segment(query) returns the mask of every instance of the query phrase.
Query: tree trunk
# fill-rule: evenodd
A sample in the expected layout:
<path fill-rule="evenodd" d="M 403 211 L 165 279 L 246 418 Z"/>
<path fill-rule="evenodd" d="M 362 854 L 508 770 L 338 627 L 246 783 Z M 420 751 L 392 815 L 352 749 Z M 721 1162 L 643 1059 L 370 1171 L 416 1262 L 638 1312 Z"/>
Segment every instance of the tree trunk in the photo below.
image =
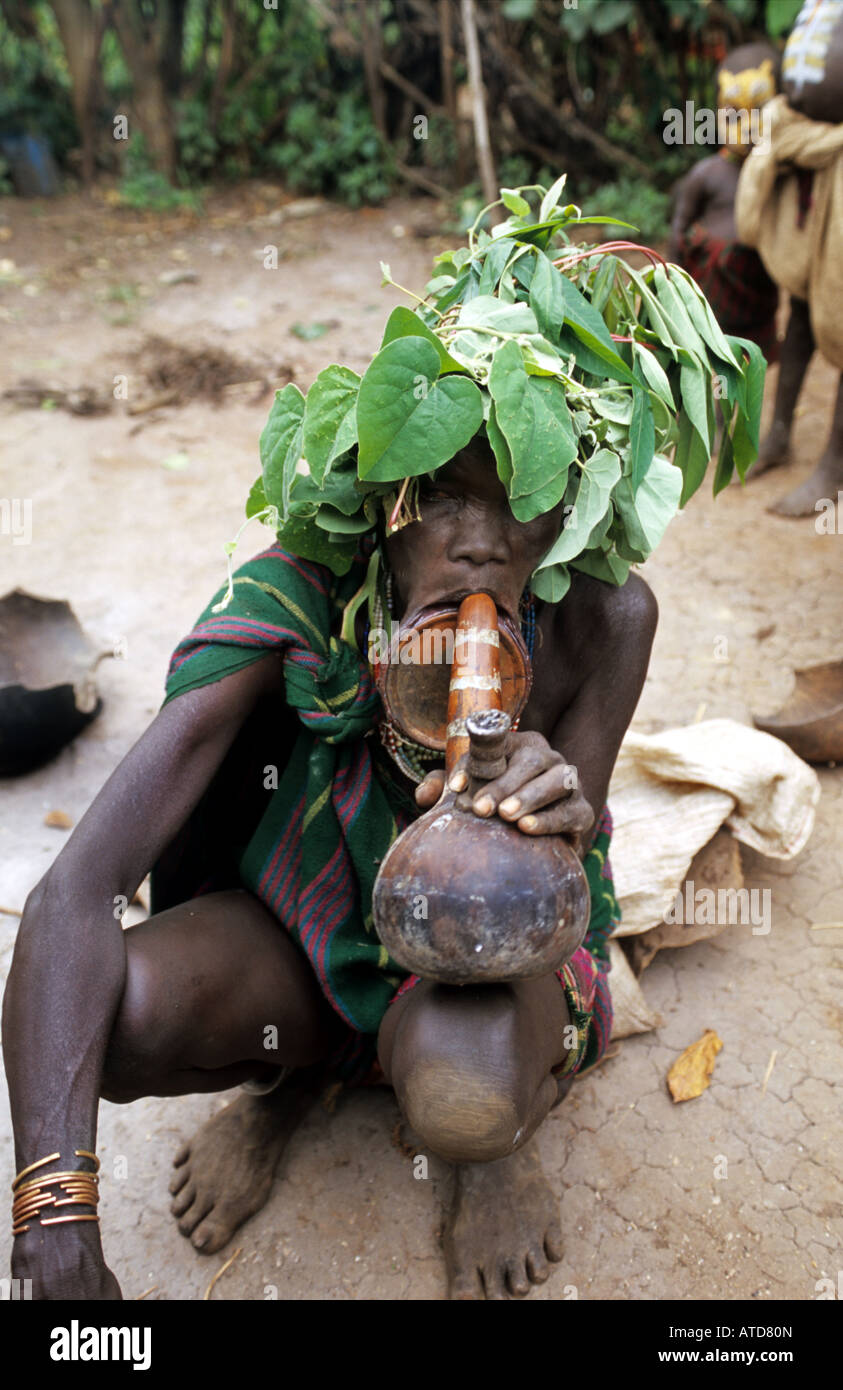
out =
<path fill-rule="evenodd" d="M 145 139 L 149 156 L 154 167 L 172 183 L 176 166 L 176 151 L 173 118 L 165 81 L 160 39 L 153 25 L 145 21 L 136 0 L 109 0 L 108 6 L 132 81 L 134 112 Z"/>
<path fill-rule="evenodd" d="M 484 199 L 487 204 L 496 201 L 499 191 L 490 144 L 488 123 L 485 106 L 482 72 L 477 34 L 474 0 L 461 0 L 461 14 L 466 50 L 469 84 L 471 90 L 476 151 Z"/>
<path fill-rule="evenodd" d="M 96 111 L 99 76 L 98 58 L 105 25 L 105 14 L 103 10 L 95 14 L 91 9 L 89 0 L 51 0 L 63 46 L 71 79 L 71 95 L 80 136 L 82 159 L 81 169 L 83 182 L 87 187 L 93 182 L 95 167 Z"/>

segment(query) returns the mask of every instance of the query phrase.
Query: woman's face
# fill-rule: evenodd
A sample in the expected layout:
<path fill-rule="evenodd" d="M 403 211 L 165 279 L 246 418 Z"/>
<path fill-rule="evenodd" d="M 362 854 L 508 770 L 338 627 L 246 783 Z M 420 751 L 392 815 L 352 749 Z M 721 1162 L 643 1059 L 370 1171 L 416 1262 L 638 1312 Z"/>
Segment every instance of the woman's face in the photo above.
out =
<path fill-rule="evenodd" d="M 403 624 L 412 625 L 424 610 L 450 602 L 459 603 L 467 594 L 484 591 L 496 602 L 498 609 L 518 627 L 518 608 L 521 594 L 533 570 L 552 546 L 560 531 L 563 504 L 527 524 L 518 521 L 512 514 L 504 487 L 498 478 L 493 454 L 486 440 L 475 440 L 432 478 L 422 478 L 419 491 L 421 521 L 408 524 L 386 540 L 386 554 L 394 579 L 398 616 Z"/>

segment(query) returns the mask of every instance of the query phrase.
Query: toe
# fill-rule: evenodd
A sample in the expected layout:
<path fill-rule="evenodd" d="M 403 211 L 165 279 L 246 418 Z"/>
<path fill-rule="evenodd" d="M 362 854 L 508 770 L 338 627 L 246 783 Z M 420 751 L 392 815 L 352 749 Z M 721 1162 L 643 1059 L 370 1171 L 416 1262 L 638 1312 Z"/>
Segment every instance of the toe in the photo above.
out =
<path fill-rule="evenodd" d="M 564 1253 L 564 1248 L 560 1226 L 556 1222 L 547 1229 L 545 1234 L 544 1247 L 547 1258 L 553 1263 L 557 1263 L 562 1260 Z"/>
<path fill-rule="evenodd" d="M 464 1268 L 454 1273 L 450 1282 L 449 1297 L 452 1301 L 481 1301 L 484 1297 L 483 1285 L 478 1268 Z"/>
<path fill-rule="evenodd" d="M 485 1291 L 486 1300 L 497 1301 L 506 1299 L 505 1278 L 505 1267 L 494 1263 L 491 1263 L 483 1268 L 482 1273 Z"/>
<path fill-rule="evenodd" d="M 170 1209 L 172 1214 L 178 1217 L 182 1216 L 193 1203 L 196 1197 L 196 1191 L 195 1186 L 192 1182 L 187 1182 L 173 1199 Z"/>
<path fill-rule="evenodd" d="M 507 1271 L 506 1276 L 508 1288 L 511 1294 L 517 1297 L 524 1297 L 530 1290 L 530 1281 L 527 1275 L 523 1257 L 513 1257 L 507 1263 Z"/>
<path fill-rule="evenodd" d="M 207 1214 L 210 1208 L 210 1204 L 202 1203 L 198 1196 L 178 1221 L 178 1229 L 184 1236 L 189 1237 L 194 1230 Z"/>
<path fill-rule="evenodd" d="M 190 1174 L 190 1170 L 187 1166 L 183 1166 L 175 1172 L 172 1177 L 169 1184 L 169 1191 L 172 1195 L 178 1193 L 188 1181 Z"/>
<path fill-rule="evenodd" d="M 186 1143 L 179 1150 L 174 1157 L 173 1162 L 173 1167 L 178 1167 L 185 1163 L 189 1157 L 190 1153 L 190 1145 Z"/>
<path fill-rule="evenodd" d="M 534 1247 L 527 1252 L 526 1261 L 527 1272 L 532 1283 L 539 1284 L 546 1282 L 550 1273 L 550 1268 L 544 1250 Z"/>
<path fill-rule="evenodd" d="M 221 1249 L 231 1239 L 237 1224 L 224 1220 L 215 1210 L 202 1220 L 193 1232 L 191 1242 L 196 1250 L 206 1254 L 211 1254 Z"/>

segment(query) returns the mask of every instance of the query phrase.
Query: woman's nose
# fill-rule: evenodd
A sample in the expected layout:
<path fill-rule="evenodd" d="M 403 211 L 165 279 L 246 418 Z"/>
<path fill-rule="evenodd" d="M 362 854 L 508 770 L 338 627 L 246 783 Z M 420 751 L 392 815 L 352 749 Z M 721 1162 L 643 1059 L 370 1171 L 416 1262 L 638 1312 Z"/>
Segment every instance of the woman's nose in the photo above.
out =
<path fill-rule="evenodd" d="M 449 547 L 449 557 L 453 562 L 468 561 L 477 567 L 492 563 L 506 564 L 510 556 L 505 518 L 501 516 L 498 510 L 489 508 L 473 509 L 464 511 Z"/>

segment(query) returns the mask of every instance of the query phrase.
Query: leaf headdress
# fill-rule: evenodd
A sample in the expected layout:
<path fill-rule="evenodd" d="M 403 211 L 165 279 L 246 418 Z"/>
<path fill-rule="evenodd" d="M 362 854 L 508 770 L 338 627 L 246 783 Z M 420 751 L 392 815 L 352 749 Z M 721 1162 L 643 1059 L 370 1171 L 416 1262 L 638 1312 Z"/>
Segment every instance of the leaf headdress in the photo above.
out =
<path fill-rule="evenodd" d="M 561 204 L 565 175 L 551 186 L 500 190 L 507 217 L 489 234 L 474 224 L 466 245 L 436 257 L 434 275 L 414 309 L 398 307 L 389 315 L 380 349 L 361 378 L 346 366 L 332 364 L 318 374 L 306 396 L 292 383 L 277 392 L 260 444 L 262 471 L 249 496 L 245 513 L 272 526 L 285 549 L 346 574 L 363 533 L 376 530 L 382 517 L 388 532 L 417 518 L 416 481 L 447 463 L 477 434 L 486 434 L 515 518 L 526 522 L 564 502 L 564 527 L 530 579 L 534 594 L 551 602 L 563 598 L 575 569 L 617 585 L 656 548 L 670 520 L 702 483 L 715 434 L 715 399 L 721 400 L 725 421 L 713 482 L 716 495 L 736 471 L 742 479 L 756 455 L 766 361 L 754 342 L 723 334 L 699 286 L 687 273 L 648 249 L 621 240 L 594 245 L 572 243 L 575 227 L 616 221 Z M 642 251 L 649 264 L 640 271 L 620 257 L 622 251 Z"/>

